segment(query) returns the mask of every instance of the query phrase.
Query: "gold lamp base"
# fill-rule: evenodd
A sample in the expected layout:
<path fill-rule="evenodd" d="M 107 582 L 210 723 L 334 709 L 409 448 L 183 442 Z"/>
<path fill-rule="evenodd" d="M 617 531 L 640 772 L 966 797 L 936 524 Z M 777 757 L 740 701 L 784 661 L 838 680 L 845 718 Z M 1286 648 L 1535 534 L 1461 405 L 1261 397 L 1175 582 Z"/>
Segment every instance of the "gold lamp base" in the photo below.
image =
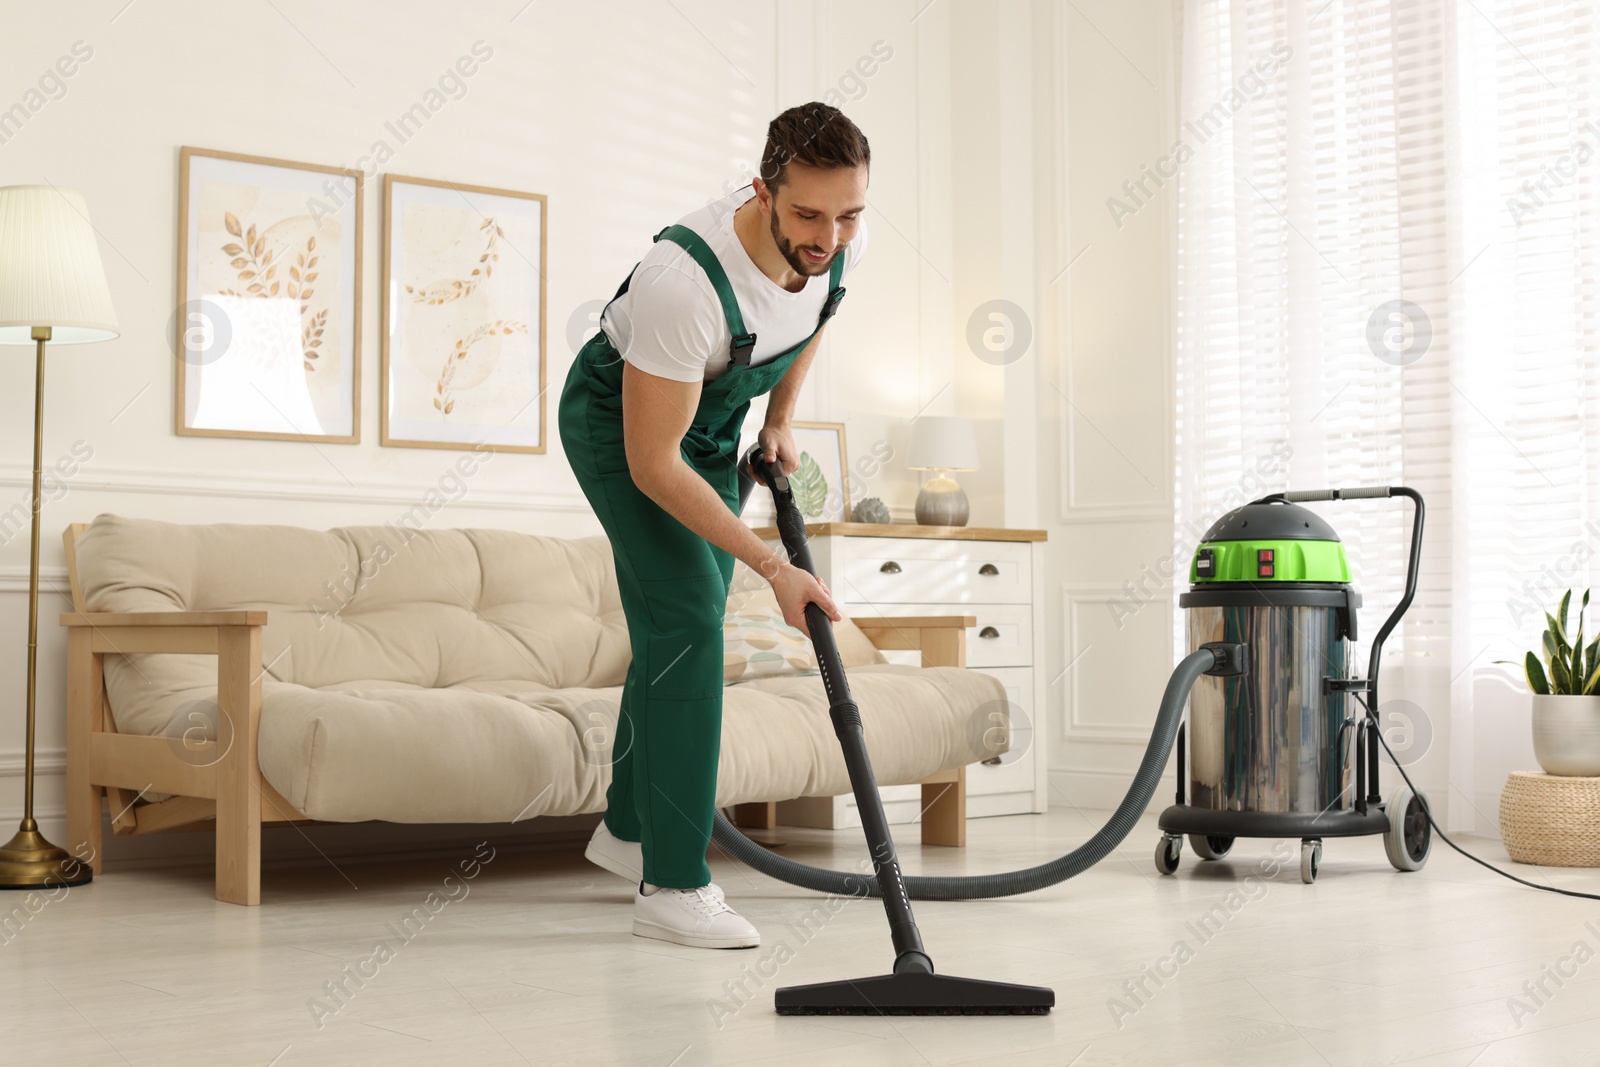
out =
<path fill-rule="evenodd" d="M 92 880 L 93 872 L 91 865 L 73 857 L 63 849 L 53 845 L 39 833 L 35 821 L 25 816 L 18 831 L 0 851 L 0 889 L 38 889 L 82 885 Z"/>

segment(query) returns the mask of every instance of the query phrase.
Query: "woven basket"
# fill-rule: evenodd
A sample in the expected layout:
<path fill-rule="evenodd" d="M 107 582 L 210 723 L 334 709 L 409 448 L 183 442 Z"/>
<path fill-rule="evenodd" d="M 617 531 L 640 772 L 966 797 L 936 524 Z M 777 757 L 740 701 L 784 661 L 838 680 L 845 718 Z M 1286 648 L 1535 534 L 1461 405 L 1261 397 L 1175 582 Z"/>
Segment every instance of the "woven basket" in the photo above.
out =
<path fill-rule="evenodd" d="M 1546 866 L 1577 867 L 1600 867 L 1600 777 L 1555 776 L 1537 772 L 1512 772 L 1500 797 L 1499 826 L 1510 857 L 1517 862 Z"/>

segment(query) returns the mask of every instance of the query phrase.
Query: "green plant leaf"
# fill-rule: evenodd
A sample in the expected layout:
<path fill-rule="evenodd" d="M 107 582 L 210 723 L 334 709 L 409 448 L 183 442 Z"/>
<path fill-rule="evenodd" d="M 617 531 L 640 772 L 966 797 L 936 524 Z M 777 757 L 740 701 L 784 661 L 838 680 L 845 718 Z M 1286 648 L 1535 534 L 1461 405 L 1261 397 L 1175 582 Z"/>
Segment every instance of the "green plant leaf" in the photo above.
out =
<path fill-rule="evenodd" d="M 1554 616 L 1546 611 L 1547 622 L 1549 630 L 1554 635 L 1557 648 L 1563 650 L 1569 646 L 1564 629 Z"/>
<path fill-rule="evenodd" d="M 1579 626 L 1570 655 L 1569 672 L 1574 682 L 1573 692 L 1577 692 L 1586 676 L 1583 663 L 1584 655 L 1582 621 L 1580 616 Z"/>
<path fill-rule="evenodd" d="M 1530 651 L 1526 655 L 1524 663 L 1526 677 L 1531 691 L 1536 694 L 1549 695 L 1549 687 L 1539 660 L 1535 653 Z"/>
<path fill-rule="evenodd" d="M 1558 636 L 1564 641 L 1570 643 L 1566 629 L 1572 592 L 1569 588 L 1560 602 L 1557 617 L 1560 624 L 1560 630 Z"/>
<path fill-rule="evenodd" d="M 1542 644 L 1547 656 L 1552 657 L 1557 656 L 1559 649 L 1559 645 L 1551 629 L 1547 629 L 1543 632 L 1542 639 Z"/>
<path fill-rule="evenodd" d="M 1582 690 L 1581 695 L 1593 695 L 1600 686 L 1600 665 L 1596 665 L 1586 677 Z"/>
<path fill-rule="evenodd" d="M 800 467 L 787 477 L 794 492 L 797 505 L 802 514 L 808 518 L 821 517 L 826 500 L 827 488 L 826 479 L 819 465 L 809 453 L 802 451 Z"/>
<path fill-rule="evenodd" d="M 1564 659 L 1557 657 L 1549 662 L 1551 690 L 1552 694 L 1567 695 L 1573 693 L 1572 675 Z"/>

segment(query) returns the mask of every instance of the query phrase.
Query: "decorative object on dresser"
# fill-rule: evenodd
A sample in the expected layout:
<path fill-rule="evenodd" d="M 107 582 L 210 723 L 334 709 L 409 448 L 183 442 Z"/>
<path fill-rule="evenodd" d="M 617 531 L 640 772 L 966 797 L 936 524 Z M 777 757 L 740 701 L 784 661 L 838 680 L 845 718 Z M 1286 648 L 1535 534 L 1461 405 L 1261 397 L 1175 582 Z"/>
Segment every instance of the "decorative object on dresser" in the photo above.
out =
<path fill-rule="evenodd" d="M 31 529 L 29 567 L 24 812 L 18 831 L 0 851 L 0 888 L 23 889 L 79 885 L 93 879 L 92 856 L 75 857 L 40 835 L 33 813 L 36 723 L 39 557 L 41 513 L 43 390 L 46 345 L 91 343 L 116 338 L 120 333 L 85 201 L 79 192 L 46 185 L 0 187 L 0 345 L 33 344 L 35 351 L 33 460 L 30 503 Z"/>
<path fill-rule="evenodd" d="M 906 468 L 913 470 L 933 470 L 937 475 L 923 486 L 916 501 L 915 513 L 918 524 L 940 526 L 965 526 L 969 517 L 969 503 L 965 492 L 955 480 L 944 475 L 944 471 L 968 471 L 978 469 L 979 460 L 973 424 L 969 418 L 923 415 L 913 421 Z"/>
<path fill-rule="evenodd" d="M 796 504 L 808 523 L 815 521 L 851 521 L 844 423 L 838 422 L 793 421 L 791 428 L 796 447 L 800 450 L 800 467 L 786 475 L 795 493 Z"/>
<path fill-rule="evenodd" d="M 380 445 L 468 450 L 480 443 L 504 452 L 546 453 L 545 407 L 546 199 L 544 195 L 385 174 L 380 352 Z"/>
<path fill-rule="evenodd" d="M 977 709 L 971 725 L 974 735 L 1009 739 L 1009 749 L 967 769 L 967 804 L 969 816 L 1043 812 L 1048 808 L 1045 732 L 1037 727 L 1045 706 L 1043 603 L 1035 595 L 1035 576 L 1043 573 L 1044 530 L 850 522 L 807 524 L 813 563 L 845 615 L 947 616 L 958 610 L 974 620 L 967 630 L 965 667 L 996 677 L 1006 687 L 1006 706 Z M 808 796 L 777 803 L 778 824 L 838 828 L 861 825 L 852 796 Z M 887 787 L 881 790 L 891 823 L 913 822 L 918 818 L 918 796 L 915 788 Z M 782 545 L 777 527 L 764 525 L 754 532 L 777 549 Z M 914 654 L 888 651 L 891 662 L 915 663 Z M 1006 746 L 986 744 L 990 751 Z"/>
<path fill-rule="evenodd" d="M 865 498 L 856 504 L 853 509 L 853 520 L 858 522 L 883 524 L 892 522 L 890 511 L 880 498 L 874 496 Z"/>
<path fill-rule="evenodd" d="M 177 358 L 175 422 L 177 434 L 342 443 L 359 442 L 363 184 L 361 171 L 185 147 L 180 152 L 178 308 L 170 324 L 172 349 Z"/>

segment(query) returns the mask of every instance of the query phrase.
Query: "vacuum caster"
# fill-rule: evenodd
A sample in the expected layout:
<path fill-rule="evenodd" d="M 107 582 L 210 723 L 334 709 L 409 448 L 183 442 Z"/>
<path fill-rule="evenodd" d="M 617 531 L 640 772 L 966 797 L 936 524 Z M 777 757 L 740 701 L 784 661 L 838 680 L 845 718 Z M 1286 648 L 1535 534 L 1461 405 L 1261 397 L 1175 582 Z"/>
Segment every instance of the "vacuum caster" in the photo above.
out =
<path fill-rule="evenodd" d="M 1178 868 L 1182 845 L 1182 839 L 1179 835 L 1167 833 L 1158 842 L 1155 852 L 1155 864 L 1159 872 L 1164 875 L 1172 875 Z"/>
<path fill-rule="evenodd" d="M 1431 848 L 1431 826 L 1425 809 L 1426 801 L 1425 796 L 1414 793 L 1409 787 L 1401 786 L 1391 797 L 1386 805 L 1390 828 L 1384 835 L 1385 850 L 1392 865 L 1398 870 L 1404 872 L 1419 870 L 1426 864 Z"/>
<path fill-rule="evenodd" d="M 1220 860 L 1226 857 L 1233 846 L 1235 840 L 1232 836 L 1214 835 L 1196 835 L 1190 834 L 1188 838 L 1190 846 L 1201 860 Z"/>
<path fill-rule="evenodd" d="M 1317 876 L 1322 850 L 1322 843 L 1320 839 L 1303 839 L 1301 853 L 1300 872 L 1303 884 L 1313 884 Z"/>

